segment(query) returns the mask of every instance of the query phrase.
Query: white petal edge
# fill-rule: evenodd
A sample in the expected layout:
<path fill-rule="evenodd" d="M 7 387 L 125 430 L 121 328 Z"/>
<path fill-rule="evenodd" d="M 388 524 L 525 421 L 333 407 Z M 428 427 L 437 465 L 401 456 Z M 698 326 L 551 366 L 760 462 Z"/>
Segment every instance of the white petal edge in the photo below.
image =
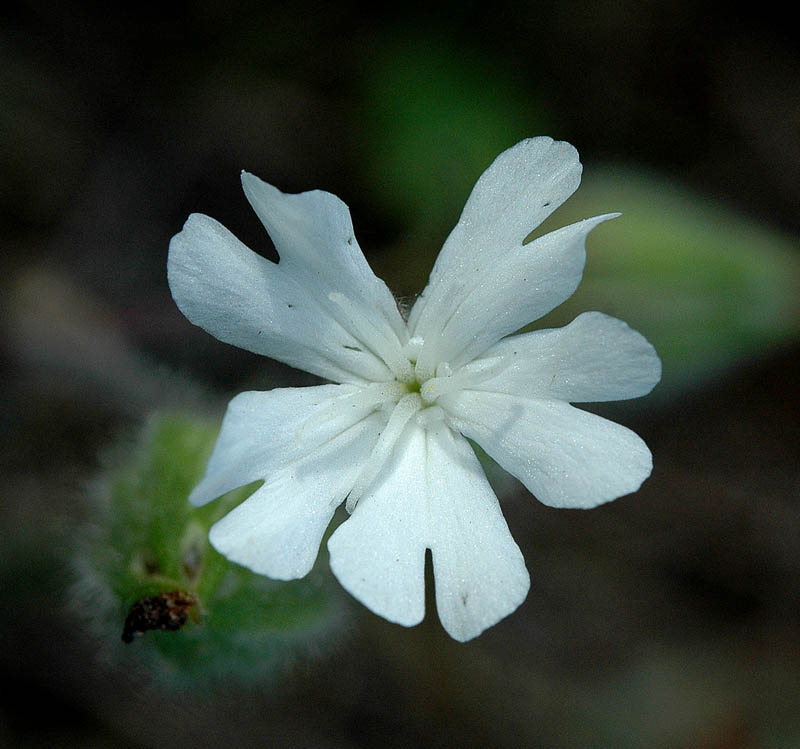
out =
<path fill-rule="evenodd" d="M 464 390 L 442 396 L 437 403 L 446 411 L 451 426 L 476 441 L 500 466 L 519 479 L 538 500 L 551 507 L 588 509 L 636 491 L 652 471 L 652 455 L 642 439 L 625 427 L 560 401 L 533 400 L 505 394 Z"/>
<path fill-rule="evenodd" d="M 345 588 L 371 610 L 389 620 L 410 627 L 424 617 L 424 561 L 426 548 L 432 549 L 437 607 L 444 628 L 455 640 L 468 641 L 515 610 L 526 596 L 530 581 L 519 549 L 512 539 L 496 499 L 470 446 L 444 426 L 426 430 L 413 424 L 407 428 L 386 468 L 357 506 L 352 516 L 339 527 L 328 542 L 333 572 Z"/>
<path fill-rule="evenodd" d="M 181 232 L 170 241 L 168 261 L 168 280 L 175 302 L 188 319 L 220 340 L 250 351 L 270 357 L 336 382 L 356 382 L 391 380 L 393 376 L 382 360 L 361 341 L 339 324 L 329 311 L 332 302 L 317 289 L 310 289 L 282 268 L 253 252 L 217 221 L 201 214 L 191 214 Z"/>
<path fill-rule="evenodd" d="M 425 374 L 431 373 L 436 362 L 447 361 L 453 368 L 469 362 L 503 337 L 546 314 L 571 296 L 580 283 L 586 258 L 586 239 L 592 228 L 620 214 L 606 214 L 581 221 L 547 234 L 527 244 L 512 249 L 491 268 L 476 267 L 462 270 L 472 282 L 461 290 L 462 297 L 452 296 L 441 310 L 442 318 L 421 320 L 415 332 L 426 341 L 416 361 L 420 379 L 426 379 Z"/>
<path fill-rule="evenodd" d="M 337 437 L 291 465 L 271 473 L 263 486 L 214 525 L 209 534 L 211 544 L 230 560 L 275 579 L 288 580 L 305 576 L 313 567 L 323 535 L 337 507 L 344 499 L 355 481 L 361 462 L 367 457 L 381 428 L 380 419 L 375 414 L 358 423 Z"/>
<path fill-rule="evenodd" d="M 661 362 L 654 348 L 645 337 L 620 320 L 598 312 L 588 312 L 580 315 L 566 326 L 556 329 L 541 330 L 505 338 L 490 348 L 479 358 L 462 368 L 458 375 L 464 388 L 506 393 L 523 397 L 581 402 L 613 401 L 639 397 L 649 393 L 661 378 Z M 500 373 L 487 377 L 481 375 L 491 367 Z"/>

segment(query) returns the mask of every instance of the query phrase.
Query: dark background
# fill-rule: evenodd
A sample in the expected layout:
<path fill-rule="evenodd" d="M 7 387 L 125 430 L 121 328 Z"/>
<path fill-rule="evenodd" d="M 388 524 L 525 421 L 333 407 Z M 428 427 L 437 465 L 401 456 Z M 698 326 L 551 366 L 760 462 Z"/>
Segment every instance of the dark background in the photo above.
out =
<path fill-rule="evenodd" d="M 367 746 L 371 745 L 761 747 L 800 746 L 800 431 L 798 424 L 797 274 L 788 278 L 787 310 L 742 347 L 734 325 L 719 330 L 732 339 L 723 365 L 715 359 L 700 377 L 681 376 L 681 359 L 671 358 L 664 395 L 636 403 L 619 418 L 647 439 L 656 468 L 640 492 L 588 513 L 548 510 L 519 491 L 503 499 L 506 518 L 531 570 L 532 590 L 519 611 L 468 645 L 450 642 L 431 611 L 422 626 L 405 631 L 354 605 L 348 634 L 260 690 L 224 684 L 198 692 L 165 691 L 140 674 L 98 659 L 80 620 L 70 613 L 70 530 L 89 520 L 84 489 L 106 444 L 171 397 L 154 372 L 176 372 L 221 402 L 244 388 L 310 380 L 221 343 L 186 323 L 171 300 L 164 271 L 168 241 L 192 210 L 213 215 L 254 248 L 269 254 L 269 243 L 240 191 L 238 172 L 245 167 L 289 192 L 324 187 L 349 203 L 359 240 L 375 270 L 401 295 L 418 291 L 475 178 L 497 153 L 524 137 L 545 133 L 577 145 L 588 175 L 610 164 L 659 176 L 699 208 L 719 206 L 755 232 L 743 268 L 771 268 L 770 238 L 795 252 L 785 267 L 796 272 L 800 195 L 800 68 L 794 26 L 767 3 L 741 6 L 631 0 L 618 2 L 450 4 L 380 12 L 349 3 L 166 4 L 154 11 L 74 4 L 11 3 L 0 23 L 0 185 L 2 189 L 3 435 L 1 668 L 9 689 L 0 713 L 0 743 L 17 746 Z M 687 316 L 672 332 L 650 311 L 634 322 L 661 349 L 704 318 Z M 714 306 L 722 299 L 758 318 L 759 297 L 738 301 L 712 267 L 703 302 Z M 637 272 L 649 289 L 661 286 L 660 266 L 643 262 Z M 679 237 L 689 218 L 665 215 Z M 659 241 L 669 257 L 670 232 L 659 226 Z"/>

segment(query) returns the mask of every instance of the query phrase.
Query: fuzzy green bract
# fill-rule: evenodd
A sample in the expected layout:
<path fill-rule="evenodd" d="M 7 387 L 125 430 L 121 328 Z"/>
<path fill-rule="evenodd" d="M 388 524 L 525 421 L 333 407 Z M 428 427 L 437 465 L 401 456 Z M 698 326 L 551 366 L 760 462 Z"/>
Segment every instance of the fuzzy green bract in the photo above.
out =
<path fill-rule="evenodd" d="M 221 679 L 249 682 L 270 679 L 281 666 L 303 652 L 309 642 L 317 652 L 340 623 L 337 595 L 325 577 L 312 574 L 305 579 L 286 583 L 273 581 L 227 561 L 207 543 L 209 527 L 253 492 L 256 484 L 229 493 L 218 503 L 201 508 L 192 507 L 185 499 L 202 474 L 218 431 L 218 423 L 180 413 L 156 413 L 145 425 L 131 450 L 129 444 L 110 457 L 103 476 L 95 485 L 96 525 L 82 535 L 77 565 L 80 579 L 75 591 L 81 609 L 109 639 L 108 648 L 134 663 L 146 665 L 158 681 L 188 685 Z M 176 593 L 195 599 L 195 605 L 185 607 L 185 623 L 176 631 L 153 629 L 139 633 L 128 646 L 118 639 L 133 606 Z"/>

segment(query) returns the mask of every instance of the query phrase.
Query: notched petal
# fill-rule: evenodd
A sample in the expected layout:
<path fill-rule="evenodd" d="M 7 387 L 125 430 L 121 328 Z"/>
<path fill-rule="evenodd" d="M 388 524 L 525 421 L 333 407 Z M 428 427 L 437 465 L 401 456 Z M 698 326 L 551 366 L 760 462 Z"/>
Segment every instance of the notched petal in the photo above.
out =
<path fill-rule="evenodd" d="M 218 222 L 204 215 L 193 214 L 187 221 L 182 231 L 171 239 L 168 261 L 168 279 L 175 302 L 187 318 L 224 342 L 267 356 L 336 382 L 360 382 L 391 379 L 392 375 L 383 362 L 373 353 L 348 350 L 344 346 L 361 347 L 361 341 L 339 323 L 325 308 L 330 303 L 307 285 L 300 282 L 283 268 L 254 253 Z"/>
<path fill-rule="evenodd" d="M 437 607 L 442 624 L 451 636 L 460 641 L 469 640 L 516 609 L 526 596 L 530 580 L 521 553 L 509 532 L 496 499 L 470 446 L 441 422 L 428 430 L 410 423 L 389 463 L 360 501 L 350 518 L 339 527 L 328 542 L 332 569 L 344 587 L 371 610 L 389 620 L 410 627 L 424 617 L 424 560 L 427 547 L 432 550 Z"/>
<path fill-rule="evenodd" d="M 473 275 L 458 293 L 450 296 L 439 305 L 439 318 L 420 322 L 416 332 L 427 341 L 418 359 L 418 367 L 429 369 L 436 359 L 449 361 L 453 366 L 463 365 L 480 355 L 492 344 L 548 313 L 571 296 L 580 283 L 586 258 L 586 239 L 593 228 L 620 214 L 606 214 L 581 221 L 550 233 L 509 252 L 493 266 Z"/>
<path fill-rule="evenodd" d="M 525 600 L 529 587 L 529 577 L 522 554 L 511 535 L 496 498 L 471 447 L 462 437 L 444 427 L 428 431 L 429 509 L 430 517 L 428 544 L 432 551 L 437 609 L 444 628 L 455 640 L 467 642 L 511 613 Z"/>

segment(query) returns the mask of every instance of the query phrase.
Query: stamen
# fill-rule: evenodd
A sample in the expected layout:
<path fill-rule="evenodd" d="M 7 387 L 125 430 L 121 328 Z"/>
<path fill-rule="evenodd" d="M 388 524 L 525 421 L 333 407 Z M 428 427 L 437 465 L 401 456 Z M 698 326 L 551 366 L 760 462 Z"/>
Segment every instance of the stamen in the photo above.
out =
<path fill-rule="evenodd" d="M 375 479 L 386 461 L 409 420 L 422 408 L 422 400 L 418 393 L 407 393 L 396 405 L 385 427 L 377 441 L 370 455 L 358 476 L 346 502 L 347 512 L 352 513 L 364 492 Z"/>
<path fill-rule="evenodd" d="M 329 300 L 338 306 L 345 317 L 350 332 L 381 358 L 399 381 L 407 383 L 413 381 L 413 370 L 411 364 L 402 352 L 402 347 L 395 335 L 393 340 L 387 336 L 386 331 L 379 329 L 373 320 L 363 315 L 343 293 L 331 291 L 328 295 Z"/>

